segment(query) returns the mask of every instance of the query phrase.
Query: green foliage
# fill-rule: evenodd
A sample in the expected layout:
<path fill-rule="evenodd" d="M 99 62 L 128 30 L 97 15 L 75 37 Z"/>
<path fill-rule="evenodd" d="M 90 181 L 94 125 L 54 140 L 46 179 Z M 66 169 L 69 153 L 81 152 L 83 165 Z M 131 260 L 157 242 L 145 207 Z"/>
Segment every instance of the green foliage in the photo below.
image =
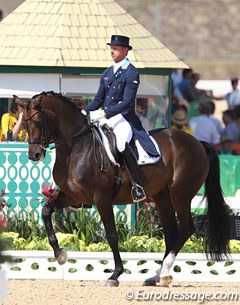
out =
<path fill-rule="evenodd" d="M 57 238 L 59 242 L 59 246 L 69 251 L 87 251 L 98 252 L 111 251 L 106 239 L 104 230 L 98 214 L 91 215 L 89 211 L 84 209 L 72 210 L 74 209 L 66 209 L 62 212 L 57 212 L 53 218 L 53 222 Z M 136 226 L 134 230 L 129 229 L 128 225 L 120 218 L 115 222 L 119 237 L 119 249 L 123 252 L 165 252 L 165 243 L 163 237 L 162 229 L 159 225 L 159 221 L 152 204 L 143 205 L 138 209 L 137 216 Z M 34 211 L 30 211 L 29 213 L 13 214 L 10 215 L 6 213 L 8 226 L 4 230 L 0 232 L 0 262 L 7 259 L 1 257 L 1 251 L 6 250 L 51 250 L 45 230 L 44 226 L 36 220 Z M 203 239 L 193 235 L 185 244 L 180 252 L 186 252 L 203 253 Z M 231 241 L 230 246 L 232 253 L 239 253 L 240 249 L 240 241 Z"/>
<path fill-rule="evenodd" d="M 126 240 L 119 243 L 119 248 L 121 252 L 161 252 L 161 253 L 165 251 L 165 244 L 163 239 L 158 239 L 155 237 L 149 238 L 146 234 L 141 236 L 133 236 L 126 239 Z M 48 242 L 47 238 L 42 239 L 35 236 L 33 237 L 32 241 L 29 242 L 23 238 L 19 237 L 19 234 L 12 232 L 4 232 L 1 234 L 1 238 L 4 244 L 4 250 L 52 250 Z M 102 252 L 107 252 L 111 251 L 109 246 L 107 242 L 90 243 L 89 245 L 85 245 L 84 241 L 80 240 L 74 234 L 66 233 L 56 233 L 57 237 L 59 241 L 60 247 L 62 247 L 68 251 L 79 251 Z M 181 251 L 187 253 L 203 253 L 202 239 L 197 238 L 193 235 L 185 244 Z M 240 241 L 234 240 L 230 241 L 230 246 L 232 253 L 239 253 L 240 249 Z"/>
<path fill-rule="evenodd" d="M 148 235 L 149 237 L 153 237 L 162 238 L 163 236 L 162 228 L 160 225 L 160 223 L 158 215 L 155 209 L 155 203 L 151 202 L 147 203 L 141 204 L 139 204 L 137 211 L 135 228 L 133 234 L 134 235 L 139 236 L 144 235 Z"/>
<path fill-rule="evenodd" d="M 15 213 L 7 211 L 6 217 L 8 225 L 7 226 L 6 230 L 10 232 L 16 232 L 18 233 L 20 238 L 23 238 L 31 242 L 32 236 L 37 236 L 40 238 L 45 238 L 46 236 L 46 232 L 44 226 L 40 224 L 38 219 L 36 219 L 35 213 L 33 209 L 29 211 L 13 212 Z"/>
<path fill-rule="evenodd" d="M 6 246 L 3 236 L 3 232 L 1 228 L 0 230 L 0 264 L 1 264 L 7 261 L 11 261 L 11 257 L 7 256 L 2 254 L 2 251 L 6 250 Z"/>
<path fill-rule="evenodd" d="M 199 238 L 194 235 L 192 235 L 187 241 L 182 248 L 180 252 L 189 253 L 202 253 L 203 251 L 203 239 L 201 238 Z"/>
<path fill-rule="evenodd" d="M 120 251 L 125 252 L 163 252 L 164 250 L 164 244 L 163 240 L 160 240 L 155 237 L 149 238 L 149 236 L 147 235 L 143 235 L 141 236 L 133 236 L 122 243 L 120 243 Z"/>
<path fill-rule="evenodd" d="M 97 242 L 105 240 L 105 232 L 102 226 L 99 215 L 93 216 L 89 215 L 88 211 L 84 209 L 78 209 L 78 210 L 67 208 L 60 212 L 55 212 L 53 217 L 54 227 L 57 232 L 68 233 L 73 234 L 81 240 L 87 245 L 91 243 Z"/>

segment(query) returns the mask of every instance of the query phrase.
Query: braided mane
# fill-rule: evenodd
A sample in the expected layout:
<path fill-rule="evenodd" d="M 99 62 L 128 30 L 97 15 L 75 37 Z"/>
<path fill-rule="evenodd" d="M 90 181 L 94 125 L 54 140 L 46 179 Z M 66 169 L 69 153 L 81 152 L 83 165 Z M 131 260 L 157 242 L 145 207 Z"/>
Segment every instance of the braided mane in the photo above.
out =
<path fill-rule="evenodd" d="M 58 97 L 64 101 L 65 102 L 71 103 L 72 105 L 78 109 L 80 109 L 80 107 L 76 104 L 69 98 L 63 95 L 61 94 L 63 93 L 57 93 L 53 91 L 44 91 L 40 93 L 33 96 L 32 99 L 34 99 L 41 96 L 53 96 Z"/>

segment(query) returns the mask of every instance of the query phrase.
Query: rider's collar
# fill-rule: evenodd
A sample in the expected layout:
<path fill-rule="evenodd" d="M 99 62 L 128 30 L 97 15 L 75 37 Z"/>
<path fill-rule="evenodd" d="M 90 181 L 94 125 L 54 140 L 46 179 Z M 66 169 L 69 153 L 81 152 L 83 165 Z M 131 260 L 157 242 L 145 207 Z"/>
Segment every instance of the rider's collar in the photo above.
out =
<path fill-rule="evenodd" d="M 127 69 L 128 65 L 129 65 L 129 61 L 128 58 L 124 58 L 123 60 L 117 63 L 114 63 L 113 66 L 114 73 L 116 73 L 117 70 L 121 67 L 123 69 Z"/>

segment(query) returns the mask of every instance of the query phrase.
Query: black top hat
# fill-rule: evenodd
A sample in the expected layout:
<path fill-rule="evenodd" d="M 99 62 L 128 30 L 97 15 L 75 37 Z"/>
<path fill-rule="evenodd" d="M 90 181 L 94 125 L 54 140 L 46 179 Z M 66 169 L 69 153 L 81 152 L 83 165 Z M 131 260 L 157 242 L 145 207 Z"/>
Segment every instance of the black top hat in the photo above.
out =
<path fill-rule="evenodd" d="M 129 45 L 129 37 L 124 36 L 120 35 L 112 35 L 111 38 L 111 42 L 109 43 L 107 43 L 107 45 L 114 46 L 121 46 L 128 47 L 129 50 L 133 49 L 131 48 L 133 47 Z"/>

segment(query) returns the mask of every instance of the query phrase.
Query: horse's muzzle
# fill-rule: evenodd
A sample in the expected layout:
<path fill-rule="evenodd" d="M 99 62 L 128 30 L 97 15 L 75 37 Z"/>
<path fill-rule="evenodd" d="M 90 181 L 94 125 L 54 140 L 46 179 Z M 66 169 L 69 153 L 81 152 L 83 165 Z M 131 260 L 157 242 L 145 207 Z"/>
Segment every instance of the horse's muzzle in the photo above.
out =
<path fill-rule="evenodd" d="M 36 150 L 31 150 L 29 147 L 28 158 L 31 160 L 36 162 L 38 161 L 42 161 L 40 160 L 44 159 L 46 151 L 40 148 Z"/>

